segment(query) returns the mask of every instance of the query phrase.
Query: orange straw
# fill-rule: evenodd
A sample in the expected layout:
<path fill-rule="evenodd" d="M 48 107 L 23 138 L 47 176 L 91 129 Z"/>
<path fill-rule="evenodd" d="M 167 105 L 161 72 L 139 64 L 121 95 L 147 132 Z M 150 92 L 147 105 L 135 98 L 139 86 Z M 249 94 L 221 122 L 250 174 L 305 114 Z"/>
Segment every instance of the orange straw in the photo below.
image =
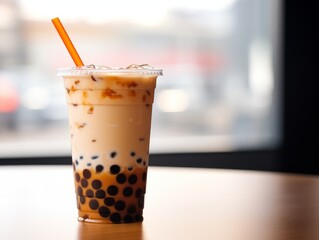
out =
<path fill-rule="evenodd" d="M 61 22 L 58 17 L 56 17 L 51 20 L 66 47 L 74 62 L 77 67 L 81 66 L 85 66 L 84 65 L 73 44 L 67 33 L 64 28 Z"/>

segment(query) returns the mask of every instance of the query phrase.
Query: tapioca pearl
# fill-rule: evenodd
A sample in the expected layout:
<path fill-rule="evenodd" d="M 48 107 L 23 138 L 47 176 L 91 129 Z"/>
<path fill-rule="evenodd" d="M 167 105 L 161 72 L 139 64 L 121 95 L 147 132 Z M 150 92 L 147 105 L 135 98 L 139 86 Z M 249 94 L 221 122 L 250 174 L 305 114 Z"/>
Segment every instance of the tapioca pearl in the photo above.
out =
<path fill-rule="evenodd" d="M 95 160 L 99 158 L 99 156 L 95 155 L 90 158 L 93 160 Z"/>
<path fill-rule="evenodd" d="M 121 221 L 121 215 L 118 213 L 112 213 L 110 216 L 110 220 L 114 223 L 120 223 Z"/>
<path fill-rule="evenodd" d="M 84 195 L 83 194 L 83 190 L 81 186 L 78 186 L 77 189 L 77 194 L 80 196 Z"/>
<path fill-rule="evenodd" d="M 111 195 L 112 196 L 113 196 L 117 195 L 118 191 L 118 187 L 114 185 L 112 185 L 107 188 L 107 193 Z"/>
<path fill-rule="evenodd" d="M 144 208 L 144 195 L 143 195 L 139 198 L 138 203 L 138 207 L 142 209 Z"/>
<path fill-rule="evenodd" d="M 92 181 L 91 186 L 95 189 L 100 189 L 102 185 L 102 182 L 100 180 L 96 179 Z"/>
<path fill-rule="evenodd" d="M 84 189 L 85 188 L 88 186 L 88 181 L 84 178 L 82 178 L 81 181 L 81 185 Z"/>
<path fill-rule="evenodd" d="M 123 190 L 123 195 L 127 197 L 131 196 L 133 193 L 133 189 L 130 187 L 125 187 Z"/>
<path fill-rule="evenodd" d="M 141 214 L 136 214 L 135 217 L 135 221 L 137 222 L 139 222 L 143 221 L 143 216 L 139 215 Z"/>
<path fill-rule="evenodd" d="M 83 175 L 86 179 L 90 179 L 91 178 L 91 174 L 90 170 L 86 169 L 83 170 Z"/>
<path fill-rule="evenodd" d="M 143 161 L 143 165 L 146 166 L 146 161 Z"/>
<path fill-rule="evenodd" d="M 94 194 L 93 190 L 89 189 L 87 190 L 86 191 L 85 196 L 89 197 L 93 197 L 94 195 Z"/>
<path fill-rule="evenodd" d="M 126 205 L 124 201 L 120 200 L 118 201 L 116 201 L 115 204 L 115 209 L 119 211 L 121 211 L 125 209 Z"/>
<path fill-rule="evenodd" d="M 108 197 L 104 199 L 104 204 L 108 206 L 113 206 L 115 202 L 114 198 Z"/>
<path fill-rule="evenodd" d="M 132 223 L 133 221 L 133 217 L 130 215 L 125 215 L 124 218 L 124 222 L 127 223 Z"/>
<path fill-rule="evenodd" d="M 121 184 L 125 183 L 126 179 L 126 178 L 125 174 L 121 174 L 123 173 L 119 174 L 116 176 L 116 178 L 117 182 Z"/>
<path fill-rule="evenodd" d="M 128 171 L 132 171 L 133 170 L 133 166 L 129 166 L 128 169 Z"/>
<path fill-rule="evenodd" d="M 95 210 L 99 208 L 99 204 L 97 200 L 93 199 L 92 198 L 89 202 L 89 207 L 93 210 Z"/>
<path fill-rule="evenodd" d="M 110 157 L 113 158 L 115 158 L 117 156 L 117 152 L 115 151 L 114 151 L 110 153 Z"/>
<path fill-rule="evenodd" d="M 76 170 L 76 167 L 74 163 L 72 163 L 73 172 L 74 171 Z"/>
<path fill-rule="evenodd" d="M 128 181 L 130 184 L 135 184 L 137 181 L 137 176 L 134 174 L 133 174 L 129 176 Z"/>
<path fill-rule="evenodd" d="M 87 163 L 87 165 L 89 168 L 92 164 L 91 163 Z"/>
<path fill-rule="evenodd" d="M 95 194 L 96 198 L 100 198 L 101 199 L 105 198 L 106 194 L 105 191 L 100 189 L 101 190 L 97 190 Z"/>
<path fill-rule="evenodd" d="M 79 165 L 79 164 L 78 160 L 75 160 L 75 164 L 78 165 Z"/>
<path fill-rule="evenodd" d="M 98 173 L 102 172 L 104 168 L 103 165 L 97 165 L 95 169 L 96 171 L 96 173 Z"/>
<path fill-rule="evenodd" d="M 140 188 L 138 188 L 135 193 L 135 197 L 138 198 L 140 198 L 143 193 L 142 189 Z"/>
<path fill-rule="evenodd" d="M 82 155 L 78 158 L 81 160 L 83 160 L 84 157 Z"/>
<path fill-rule="evenodd" d="M 128 205 L 127 212 L 131 214 L 136 212 L 136 207 L 134 205 L 130 205 L 129 207 Z"/>
<path fill-rule="evenodd" d="M 109 216 L 111 212 L 110 211 L 110 209 L 105 206 L 101 206 L 98 211 L 100 216 L 104 218 L 110 217 Z"/>
<path fill-rule="evenodd" d="M 120 171 L 120 166 L 118 165 L 112 165 L 111 167 L 110 165 L 110 170 L 111 174 L 118 174 Z"/>
<path fill-rule="evenodd" d="M 142 179 L 145 183 L 147 179 L 147 172 L 143 172 L 142 177 Z"/>
<path fill-rule="evenodd" d="M 142 163 L 142 158 L 137 158 L 136 161 L 138 164 Z"/>
<path fill-rule="evenodd" d="M 133 150 L 130 154 L 131 157 L 134 157 L 136 154 Z"/>
<path fill-rule="evenodd" d="M 80 182 L 80 178 L 81 180 L 79 173 L 77 173 L 76 172 L 75 177 L 76 182 Z"/>
<path fill-rule="evenodd" d="M 84 196 L 80 196 L 80 202 L 81 204 L 85 204 L 86 198 Z"/>

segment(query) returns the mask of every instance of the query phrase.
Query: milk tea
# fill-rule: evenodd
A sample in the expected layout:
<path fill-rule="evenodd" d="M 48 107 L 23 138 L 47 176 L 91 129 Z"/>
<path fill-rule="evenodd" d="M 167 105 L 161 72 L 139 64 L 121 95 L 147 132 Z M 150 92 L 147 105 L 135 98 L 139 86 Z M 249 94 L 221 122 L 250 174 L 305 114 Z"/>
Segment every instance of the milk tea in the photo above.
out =
<path fill-rule="evenodd" d="M 74 173 L 76 200 L 78 211 L 79 221 L 103 223 L 127 223 L 143 221 L 144 196 L 146 192 L 147 169 L 148 165 L 152 107 L 157 76 L 162 74 L 160 70 L 144 69 L 87 69 L 83 68 L 75 70 L 60 70 L 59 75 L 63 76 L 68 106 L 71 143 L 72 149 L 72 162 Z"/>

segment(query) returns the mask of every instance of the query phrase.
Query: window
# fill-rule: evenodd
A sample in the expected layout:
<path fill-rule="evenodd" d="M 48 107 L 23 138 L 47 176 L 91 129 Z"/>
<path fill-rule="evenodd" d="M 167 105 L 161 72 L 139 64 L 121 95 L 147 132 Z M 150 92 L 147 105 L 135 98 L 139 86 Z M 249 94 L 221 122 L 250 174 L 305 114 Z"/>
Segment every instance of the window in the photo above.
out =
<path fill-rule="evenodd" d="M 26 156 L 64 156 L 70 154 L 70 149 L 65 98 L 61 80 L 56 77 L 56 68 L 74 65 L 50 21 L 54 17 L 59 16 L 63 22 L 84 62 L 117 67 L 146 63 L 164 69 L 164 76 L 159 78 L 153 110 L 151 142 L 151 153 L 182 152 L 211 152 L 277 148 L 281 141 L 280 120 L 280 57 L 278 53 L 280 46 L 280 0 L 248 0 L 172 1 L 164 0 L 159 3 L 145 0 L 133 1 L 120 0 L 113 2 L 92 0 L 88 2 L 70 1 L 0 0 L 0 14 L 2 19 L 0 23 L 0 158 Z"/>

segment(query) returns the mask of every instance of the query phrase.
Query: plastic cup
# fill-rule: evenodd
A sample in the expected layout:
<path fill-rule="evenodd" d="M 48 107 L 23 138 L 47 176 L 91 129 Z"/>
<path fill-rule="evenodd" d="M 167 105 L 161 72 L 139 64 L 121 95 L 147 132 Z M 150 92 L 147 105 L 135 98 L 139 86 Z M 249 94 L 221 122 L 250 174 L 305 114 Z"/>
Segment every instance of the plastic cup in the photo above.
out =
<path fill-rule="evenodd" d="M 78 211 L 78 220 L 83 222 L 102 223 L 127 223 L 143 221 L 144 196 L 146 191 L 146 184 L 149 155 L 149 148 L 152 106 L 157 77 L 162 74 L 162 70 L 156 69 L 93 69 L 89 67 L 82 67 L 78 68 L 66 68 L 58 70 L 58 75 L 63 77 L 68 107 L 72 154 L 72 162 L 74 173 L 76 199 Z"/>

